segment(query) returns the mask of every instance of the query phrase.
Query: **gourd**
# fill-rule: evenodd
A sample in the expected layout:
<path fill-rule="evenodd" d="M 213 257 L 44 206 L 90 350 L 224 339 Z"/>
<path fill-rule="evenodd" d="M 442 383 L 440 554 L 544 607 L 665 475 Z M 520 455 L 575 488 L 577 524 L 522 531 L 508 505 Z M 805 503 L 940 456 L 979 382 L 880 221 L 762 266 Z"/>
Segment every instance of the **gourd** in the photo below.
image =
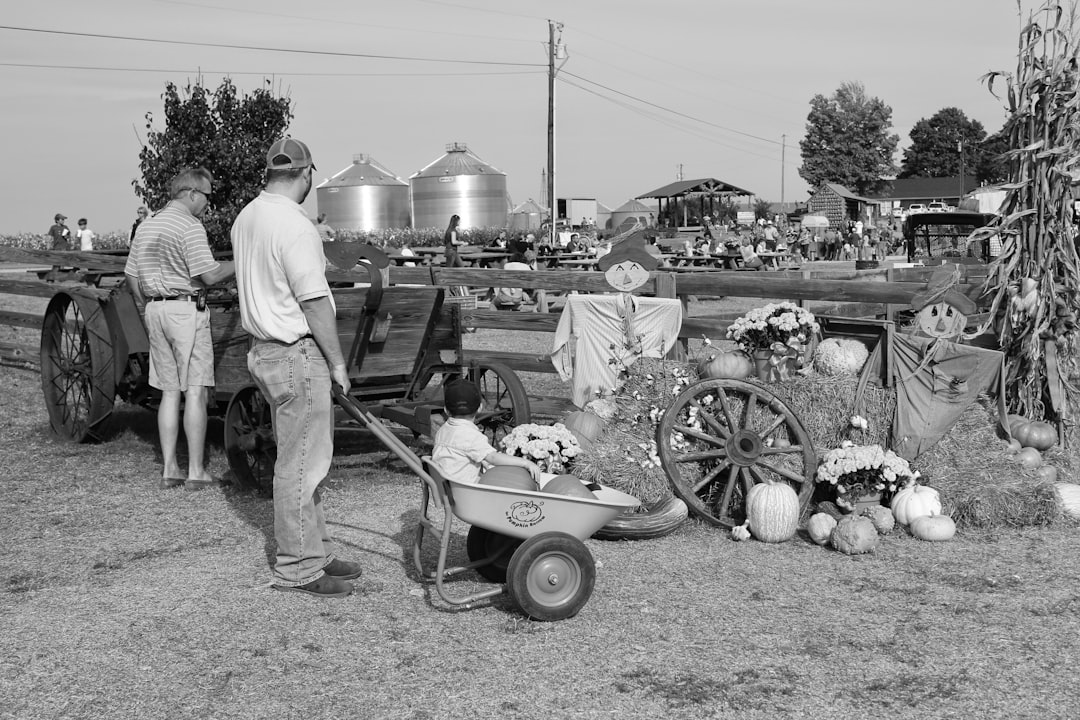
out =
<path fill-rule="evenodd" d="M 579 498 L 596 499 L 596 496 L 583 485 L 579 478 L 573 475 L 566 474 L 557 476 L 546 483 L 542 488 L 542 492 Z"/>
<path fill-rule="evenodd" d="M 702 360 L 698 366 L 698 376 L 703 379 L 743 379 L 749 377 L 754 370 L 754 366 L 750 358 L 744 352 L 738 351 L 727 352 L 723 351 Z"/>
<path fill-rule="evenodd" d="M 954 537 L 956 530 L 955 523 L 950 516 L 942 515 L 922 516 L 913 519 L 910 524 L 910 529 L 913 535 L 921 540 L 935 542 L 947 541 Z"/>
<path fill-rule="evenodd" d="M 870 519 L 879 534 L 886 534 L 892 530 L 895 526 L 895 519 L 891 510 L 883 506 L 880 505 L 865 509 L 861 514 Z"/>
<path fill-rule="evenodd" d="M 785 482 L 764 482 L 756 485 L 746 495 L 746 511 L 750 532 L 759 541 L 773 543 L 783 542 L 793 538 L 797 530 L 799 514 L 799 499 L 794 489 Z"/>
<path fill-rule="evenodd" d="M 566 415 L 561 423 L 579 439 L 579 444 L 583 445 L 587 444 L 580 442 L 582 437 L 589 443 L 594 442 L 601 436 L 605 428 L 604 420 L 589 411 L 575 411 Z"/>
<path fill-rule="evenodd" d="M 537 491 L 538 487 L 527 469 L 515 466 L 499 465 L 491 468 L 482 474 L 479 479 L 479 485 L 489 485 L 517 490 Z"/>
<path fill-rule="evenodd" d="M 1033 447 L 1023 447 L 1013 458 L 1022 466 L 1029 469 L 1039 468 L 1042 464 L 1042 457 L 1040 451 Z"/>
<path fill-rule="evenodd" d="M 828 338 L 820 343 L 815 351 L 813 360 L 815 369 L 822 374 L 831 376 L 849 374 L 857 374 L 862 368 L 868 357 L 867 347 L 862 342 L 849 338 Z"/>
<path fill-rule="evenodd" d="M 941 514 L 942 507 L 938 491 L 928 486 L 913 485 L 896 492 L 890 505 L 896 522 L 907 526 L 915 517 L 937 515 Z"/>
<path fill-rule="evenodd" d="M 1024 448 L 1033 448 L 1040 451 L 1047 451 L 1057 443 L 1057 431 L 1052 424 L 1040 421 L 1030 422 L 1025 420 L 1016 422 L 1011 428 L 1012 434 Z"/>
<path fill-rule="evenodd" d="M 830 542 L 835 549 L 849 555 L 873 552 L 878 542 L 878 533 L 871 521 L 865 517 L 851 515 L 845 517 L 838 521 L 830 536 Z"/>
<path fill-rule="evenodd" d="M 1038 468 L 1037 473 L 1036 473 L 1040 481 L 1051 483 L 1056 482 L 1058 477 L 1058 471 L 1056 467 L 1052 465 L 1045 465 L 1045 464 Z"/>
<path fill-rule="evenodd" d="M 1080 485 L 1064 482 L 1056 482 L 1054 486 L 1055 493 L 1064 515 L 1073 519 L 1080 519 Z"/>
<path fill-rule="evenodd" d="M 812 540 L 819 545 L 825 545 L 829 542 L 832 531 L 837 526 L 837 520 L 826 512 L 819 512 L 810 517 L 807 523 L 806 528 L 807 532 Z"/>

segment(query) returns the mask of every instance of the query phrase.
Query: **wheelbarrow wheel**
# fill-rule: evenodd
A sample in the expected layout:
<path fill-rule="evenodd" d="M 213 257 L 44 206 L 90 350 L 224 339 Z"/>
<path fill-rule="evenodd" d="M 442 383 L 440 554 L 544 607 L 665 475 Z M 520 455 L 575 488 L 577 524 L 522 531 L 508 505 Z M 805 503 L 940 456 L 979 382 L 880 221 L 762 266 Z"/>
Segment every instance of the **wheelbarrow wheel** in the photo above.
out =
<path fill-rule="evenodd" d="M 528 617 L 541 621 L 557 621 L 576 615 L 592 595 L 596 574 L 595 561 L 587 548 L 580 540 L 566 533 L 551 532 L 537 535 L 525 540 L 512 556 L 507 571 L 507 589 L 512 602 Z"/>
<path fill-rule="evenodd" d="M 250 489 L 263 496 L 270 497 L 273 493 L 274 466 L 276 461 L 276 445 L 272 424 L 270 406 L 257 387 L 252 385 L 241 388 L 230 399 L 224 419 L 224 444 L 229 464 L 240 486 Z"/>
<path fill-rule="evenodd" d="M 476 567 L 476 571 L 487 580 L 497 583 L 505 583 L 507 578 L 507 570 L 510 559 L 517 548 L 522 544 L 521 540 L 474 525 L 470 527 L 467 537 L 466 548 L 469 560 L 473 562 L 484 560 L 489 560 L 486 564 Z"/>
<path fill-rule="evenodd" d="M 523 384 L 514 371 L 504 365 L 496 363 L 480 363 L 470 372 L 470 379 L 479 386 L 484 402 L 484 408 L 477 418 L 476 423 L 489 438 L 493 446 L 498 447 L 498 441 L 515 427 L 532 421 L 529 399 Z"/>
<path fill-rule="evenodd" d="M 109 330 L 100 300 L 75 293 L 61 292 L 52 297 L 43 318 L 40 347 L 41 383 L 52 429 L 59 438 L 75 442 L 81 442 L 100 439 L 112 412 L 115 394 L 115 365 Z"/>
<path fill-rule="evenodd" d="M 810 437 L 794 412 L 767 388 L 756 383 L 731 379 L 711 379 L 688 386 L 673 402 L 662 418 L 657 431 L 658 454 L 673 490 L 695 515 L 714 525 L 730 529 L 745 522 L 745 496 L 755 484 L 763 482 L 786 482 L 795 490 L 804 512 L 812 495 L 817 459 Z"/>

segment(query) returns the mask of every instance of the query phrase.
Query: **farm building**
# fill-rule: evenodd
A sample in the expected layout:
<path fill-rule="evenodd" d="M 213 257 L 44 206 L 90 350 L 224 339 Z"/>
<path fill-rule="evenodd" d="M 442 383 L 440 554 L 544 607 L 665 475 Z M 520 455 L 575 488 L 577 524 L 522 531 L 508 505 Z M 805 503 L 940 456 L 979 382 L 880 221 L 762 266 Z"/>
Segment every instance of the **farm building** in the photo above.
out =
<path fill-rule="evenodd" d="M 878 205 L 876 200 L 858 196 L 843 186 L 835 183 L 823 183 L 811 196 L 807 202 L 807 210 L 809 214 L 827 217 L 832 227 L 844 227 L 848 221 L 855 221 L 861 219 L 874 219 Z"/>

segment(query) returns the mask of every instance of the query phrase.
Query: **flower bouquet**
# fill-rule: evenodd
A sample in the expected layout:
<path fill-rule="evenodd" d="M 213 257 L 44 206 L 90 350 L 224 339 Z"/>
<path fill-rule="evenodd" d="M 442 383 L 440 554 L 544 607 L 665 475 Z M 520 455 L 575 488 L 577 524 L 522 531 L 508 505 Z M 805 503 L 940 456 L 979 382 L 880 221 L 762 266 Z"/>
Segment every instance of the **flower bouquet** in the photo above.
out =
<path fill-rule="evenodd" d="M 580 451 L 580 447 L 574 435 L 561 422 L 550 426 L 529 423 L 518 426 L 501 439 L 501 445 L 507 454 L 528 459 L 540 466 L 546 472 L 561 474 L 567 471 L 568 467 Z"/>
<path fill-rule="evenodd" d="M 768 303 L 752 310 L 735 320 L 728 328 L 726 337 L 735 341 L 754 358 L 758 366 L 758 375 L 760 379 L 769 381 L 786 380 L 794 370 L 806 364 L 812 354 L 812 346 L 821 328 L 813 313 L 790 302 Z"/>
<path fill-rule="evenodd" d="M 834 485 L 837 506 L 851 510 L 862 497 L 879 494 L 882 500 L 889 500 L 898 490 L 915 483 L 921 473 L 911 469 L 907 460 L 878 445 L 859 446 L 846 440 L 841 446 L 826 453 L 817 470 L 816 482 Z"/>

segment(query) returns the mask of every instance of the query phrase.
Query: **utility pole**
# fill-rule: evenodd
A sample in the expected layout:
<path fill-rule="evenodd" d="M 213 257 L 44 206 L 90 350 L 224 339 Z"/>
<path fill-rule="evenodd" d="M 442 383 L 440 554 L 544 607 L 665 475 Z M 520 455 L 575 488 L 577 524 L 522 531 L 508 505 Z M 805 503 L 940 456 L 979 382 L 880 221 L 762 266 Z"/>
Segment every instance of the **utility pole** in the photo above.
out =
<path fill-rule="evenodd" d="M 556 73 L 555 60 L 559 55 L 561 48 L 560 43 L 556 41 L 556 28 L 561 34 L 562 24 L 549 20 L 549 41 L 548 45 L 549 57 L 549 65 L 548 88 L 549 93 L 548 112 L 547 178 L 548 204 L 550 223 L 550 239 L 553 247 L 555 243 L 555 229 L 557 214 L 557 200 L 555 192 L 555 81 Z"/>
<path fill-rule="evenodd" d="M 963 138 L 961 135 L 957 142 L 957 147 L 959 154 L 960 180 L 960 189 L 957 206 L 959 208 L 964 196 L 964 180 L 965 170 L 963 146 Z"/>
<path fill-rule="evenodd" d="M 785 163 L 786 147 L 786 134 L 782 134 L 782 144 L 781 167 L 781 188 L 780 199 L 781 207 L 783 207 L 785 199 L 785 181 L 786 167 Z"/>

